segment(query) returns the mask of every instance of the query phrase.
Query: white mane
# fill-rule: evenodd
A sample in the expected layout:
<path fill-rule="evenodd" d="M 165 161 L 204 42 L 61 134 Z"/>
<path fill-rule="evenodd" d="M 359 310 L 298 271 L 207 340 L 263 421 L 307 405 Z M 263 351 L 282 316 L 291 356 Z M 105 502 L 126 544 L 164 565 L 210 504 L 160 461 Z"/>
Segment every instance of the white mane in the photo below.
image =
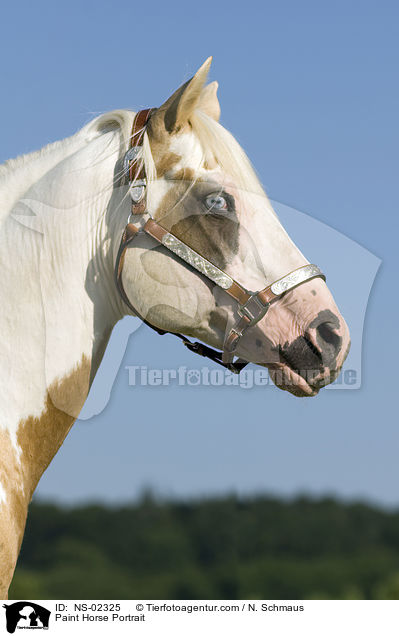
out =
<path fill-rule="evenodd" d="M 101 115 L 90 122 L 75 134 L 62 140 L 51 143 L 39 150 L 9 160 L 0 166 L 0 226 L 10 213 L 16 203 L 32 185 L 58 164 L 72 155 L 92 140 L 102 134 L 114 131 L 121 135 L 121 157 L 127 148 L 134 112 L 126 110 L 117 110 Z M 210 160 L 215 160 L 225 173 L 230 175 L 238 187 L 264 195 L 262 187 L 247 156 L 232 135 L 219 124 L 198 109 L 192 117 L 191 122 L 193 131 L 201 145 L 203 152 L 201 160 L 196 167 L 197 171 L 203 169 Z M 155 163 L 151 151 L 147 133 L 145 133 L 141 158 L 144 164 L 149 183 L 156 179 Z"/>
<path fill-rule="evenodd" d="M 94 119 L 72 136 L 49 144 L 41 149 L 9 160 L 0 166 L 0 225 L 7 218 L 16 203 L 31 186 L 59 163 L 72 155 L 98 136 L 111 131 L 118 131 L 121 135 L 121 145 L 126 146 L 129 135 L 129 131 L 134 114 L 130 111 L 118 111 L 109 112 Z"/>
<path fill-rule="evenodd" d="M 216 162 L 223 172 L 231 177 L 236 186 L 240 189 L 265 196 L 263 188 L 248 157 L 230 132 L 209 116 L 197 109 L 190 119 L 193 132 L 200 144 L 203 153 L 195 166 L 190 165 L 198 176 L 202 170 L 206 169 L 207 165 Z M 154 162 L 147 133 L 145 133 L 143 144 L 139 151 L 138 160 L 143 161 L 148 182 L 154 181 L 157 177 Z M 193 161 L 192 156 L 187 159 Z"/>
<path fill-rule="evenodd" d="M 246 154 L 232 134 L 216 121 L 201 111 L 196 110 L 190 121 L 192 125 L 193 131 L 197 137 L 201 145 L 203 153 L 202 161 L 198 168 L 204 168 L 208 162 L 216 160 L 222 171 L 230 176 L 237 187 L 241 189 L 255 193 L 264 195 L 264 191 L 252 165 Z"/>

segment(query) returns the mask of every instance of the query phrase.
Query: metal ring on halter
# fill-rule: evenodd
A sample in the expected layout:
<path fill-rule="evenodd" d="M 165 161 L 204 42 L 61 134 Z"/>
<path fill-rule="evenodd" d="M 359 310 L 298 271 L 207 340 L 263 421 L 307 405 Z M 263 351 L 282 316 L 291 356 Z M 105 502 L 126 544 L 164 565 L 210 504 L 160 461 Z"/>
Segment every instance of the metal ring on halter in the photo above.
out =
<path fill-rule="evenodd" d="M 136 224 L 138 222 L 137 215 L 133 210 L 132 208 L 128 216 L 127 220 L 127 224 L 134 223 Z M 147 210 L 146 210 L 142 213 L 142 215 L 146 215 L 149 219 L 154 220 L 152 214 Z M 139 229 L 139 233 L 143 233 L 144 231 L 144 225 L 143 227 Z M 147 219 L 144 219 L 143 223 L 145 223 Z"/>

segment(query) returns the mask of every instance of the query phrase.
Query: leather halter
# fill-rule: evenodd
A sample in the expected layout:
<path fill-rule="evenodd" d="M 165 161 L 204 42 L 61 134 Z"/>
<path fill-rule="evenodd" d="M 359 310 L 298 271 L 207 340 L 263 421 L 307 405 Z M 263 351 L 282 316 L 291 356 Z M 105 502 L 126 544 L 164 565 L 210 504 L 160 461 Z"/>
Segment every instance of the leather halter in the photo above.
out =
<path fill-rule="evenodd" d="M 124 158 L 124 170 L 129 180 L 129 189 L 132 200 L 131 213 L 121 239 L 115 266 L 115 283 L 124 302 L 144 323 L 160 334 L 171 333 L 180 338 L 191 351 L 208 358 L 238 374 L 249 362 L 240 358 L 234 361 L 235 349 L 246 330 L 259 322 L 266 314 L 271 304 L 288 291 L 309 280 L 319 277 L 325 280 L 325 276 L 316 265 L 310 264 L 298 268 L 258 292 L 250 292 L 233 279 L 225 272 L 214 265 L 175 236 L 153 219 L 147 209 L 146 198 L 146 178 L 144 162 L 141 156 L 142 145 L 147 123 L 154 109 L 146 109 L 138 112 L 134 118 L 129 148 Z M 223 353 L 198 342 L 192 342 L 182 334 L 165 331 L 153 325 L 143 318 L 132 305 L 125 291 L 122 280 L 122 273 L 125 254 L 128 247 L 137 235 L 145 233 L 228 293 L 238 304 L 238 319 L 227 335 L 223 345 Z M 141 229 L 129 221 L 132 217 L 148 214 L 149 218 Z"/>

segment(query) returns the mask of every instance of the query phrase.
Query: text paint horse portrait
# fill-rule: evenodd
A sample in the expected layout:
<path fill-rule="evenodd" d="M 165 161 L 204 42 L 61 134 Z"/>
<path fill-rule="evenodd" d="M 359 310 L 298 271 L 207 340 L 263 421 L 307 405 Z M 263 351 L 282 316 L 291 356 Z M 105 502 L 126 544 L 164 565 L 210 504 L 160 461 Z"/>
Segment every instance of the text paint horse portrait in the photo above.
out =
<path fill-rule="evenodd" d="M 220 111 L 215 82 L 205 86 L 210 59 L 160 107 L 136 113 L 120 110 L 98 117 L 73 136 L 0 166 L 1 195 L 0 284 L 2 303 L 1 319 L 0 528 L 0 596 L 6 598 L 23 536 L 28 506 L 38 481 L 60 447 L 84 403 L 115 324 L 126 314 L 137 315 L 158 332 L 177 334 L 190 349 L 237 373 L 248 361 L 267 367 L 275 384 L 297 396 L 312 396 L 338 376 L 349 347 L 349 333 L 318 266 L 309 263 L 289 238 L 275 214 L 247 158 L 235 139 L 218 122 Z M 162 347 L 162 340 L 154 333 L 154 346 Z"/>

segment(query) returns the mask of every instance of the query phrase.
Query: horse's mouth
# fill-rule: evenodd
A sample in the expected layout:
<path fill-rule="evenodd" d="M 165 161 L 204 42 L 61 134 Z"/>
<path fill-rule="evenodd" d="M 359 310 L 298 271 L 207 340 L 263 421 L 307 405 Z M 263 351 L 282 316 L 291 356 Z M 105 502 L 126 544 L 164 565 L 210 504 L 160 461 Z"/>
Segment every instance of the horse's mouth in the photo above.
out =
<path fill-rule="evenodd" d="M 311 397 L 316 396 L 321 388 L 334 381 L 338 374 L 337 371 L 326 373 L 322 373 L 318 370 L 311 371 L 307 370 L 305 372 L 294 369 L 284 362 L 272 363 L 266 365 L 269 371 L 269 375 L 276 386 L 281 389 L 289 392 L 297 397 Z"/>
<path fill-rule="evenodd" d="M 319 389 L 311 386 L 308 381 L 304 378 L 295 370 L 284 363 L 273 363 L 267 365 L 271 379 L 278 388 L 289 392 L 298 397 L 309 397 L 317 395 Z"/>
<path fill-rule="evenodd" d="M 335 380 L 339 372 L 335 364 L 329 366 L 325 364 L 323 357 L 318 347 L 313 344 L 310 338 L 306 336 L 302 336 L 297 338 L 291 345 L 279 346 L 274 349 L 275 353 L 279 358 L 266 365 L 269 370 L 270 377 L 277 387 L 287 391 L 298 397 L 309 397 L 317 395 L 320 389 L 329 384 Z"/>

